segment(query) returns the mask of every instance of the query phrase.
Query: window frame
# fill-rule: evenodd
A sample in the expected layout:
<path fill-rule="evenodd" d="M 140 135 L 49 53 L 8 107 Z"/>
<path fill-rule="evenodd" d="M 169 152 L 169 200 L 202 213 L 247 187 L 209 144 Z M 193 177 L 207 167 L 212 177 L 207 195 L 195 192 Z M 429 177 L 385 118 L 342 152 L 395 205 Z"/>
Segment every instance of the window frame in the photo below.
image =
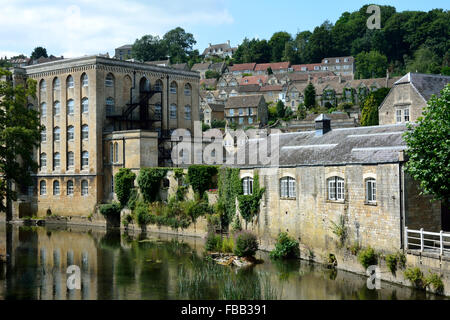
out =
<path fill-rule="evenodd" d="M 251 177 L 243 177 L 241 181 L 243 195 L 252 195 L 253 193 L 253 187 L 254 179 Z"/>
<path fill-rule="evenodd" d="M 285 176 L 281 177 L 279 182 L 280 184 L 280 198 L 285 199 L 296 199 L 296 195 L 297 190 L 296 185 L 296 179 L 290 176 Z"/>
<path fill-rule="evenodd" d="M 74 194 L 74 184 L 73 180 L 68 180 L 67 182 L 67 186 L 66 195 L 69 196 L 73 196 Z"/>
<path fill-rule="evenodd" d="M 328 201 L 339 202 L 344 202 L 345 200 L 345 179 L 339 176 L 333 176 L 331 177 L 327 178 L 327 199 Z"/>
<path fill-rule="evenodd" d="M 365 179 L 365 200 L 366 204 L 372 204 L 372 205 L 377 203 L 376 190 L 376 178 L 370 177 Z"/>
<path fill-rule="evenodd" d="M 89 184 L 87 180 L 82 180 L 81 183 L 81 196 L 88 196 L 89 194 Z"/>
<path fill-rule="evenodd" d="M 54 180 L 53 183 L 53 196 L 59 196 L 61 193 L 60 182 L 58 180 Z"/>

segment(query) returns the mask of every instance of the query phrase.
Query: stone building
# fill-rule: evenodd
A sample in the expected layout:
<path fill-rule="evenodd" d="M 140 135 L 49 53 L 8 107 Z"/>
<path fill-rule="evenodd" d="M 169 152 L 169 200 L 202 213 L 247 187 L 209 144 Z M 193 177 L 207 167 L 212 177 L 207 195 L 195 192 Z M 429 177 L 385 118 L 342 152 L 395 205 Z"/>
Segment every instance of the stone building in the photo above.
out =
<path fill-rule="evenodd" d="M 204 123 L 210 126 L 212 125 L 213 120 L 224 120 L 224 104 L 209 103 L 208 102 L 203 110 L 203 119 Z"/>
<path fill-rule="evenodd" d="M 450 77 L 446 76 L 414 73 L 408 73 L 394 83 L 392 89 L 379 108 L 379 124 L 389 124 L 409 122 L 415 122 L 422 115 L 423 109 L 432 95 L 439 95 L 441 90 L 450 82 Z"/>
<path fill-rule="evenodd" d="M 229 39 L 226 43 L 212 45 L 211 42 L 208 47 L 204 49 L 203 54 L 203 56 L 208 57 L 216 56 L 222 58 L 227 58 L 227 57 L 231 58 L 234 53 L 237 49 L 236 47 L 231 47 L 230 43 Z"/>
<path fill-rule="evenodd" d="M 170 134 L 174 129 L 183 128 L 193 131 L 195 120 L 199 120 L 199 77 L 198 73 L 96 56 L 79 57 L 13 69 L 14 81 L 23 81 L 27 78 L 35 79 L 38 84 L 36 100 L 30 100 L 30 106 L 40 110 L 42 124 L 46 127 L 42 134 L 42 142 L 35 152 L 40 168 L 36 175 L 36 184 L 24 200 L 23 208 L 28 208 L 29 212 L 17 213 L 30 216 L 36 213 L 41 216 L 48 214 L 86 216 L 93 212 L 96 205 L 107 199 L 113 199 L 113 176 L 120 168 L 125 167 L 136 170 L 145 166 L 161 166 L 170 165 Z"/>
<path fill-rule="evenodd" d="M 448 230 L 448 226 L 441 222 L 441 210 L 439 202 L 431 202 L 429 197 L 421 195 L 416 183 L 403 172 L 405 143 L 401 137 L 407 127 L 403 124 L 367 127 L 331 129 L 330 121 L 325 117 L 317 117 L 315 130 L 279 134 L 279 164 L 267 166 L 251 164 L 239 167 L 244 190 L 253 190 L 253 182 L 256 174 L 259 175 L 260 186 L 265 188 L 258 216 L 247 227 L 257 233 L 263 245 L 271 245 L 279 232 L 287 232 L 310 250 L 310 254 L 326 256 L 336 248 L 336 244 L 339 240 L 332 231 L 335 224 L 347 230 L 347 244 L 358 244 L 364 247 L 371 246 L 383 251 L 395 251 L 402 247 L 405 226 L 414 229 L 423 228 L 430 231 Z M 252 151 L 247 148 L 252 142 L 251 138 L 246 146 L 249 155 Z"/>
<path fill-rule="evenodd" d="M 324 58 L 321 63 L 322 70 L 327 71 L 331 71 L 338 75 L 346 76 L 350 76 L 353 78 L 356 70 L 354 57 L 350 56 L 345 57 L 340 57 Z"/>
<path fill-rule="evenodd" d="M 268 114 L 267 105 L 264 99 L 263 95 L 244 95 L 240 96 L 230 97 L 227 101 L 225 105 L 225 118 L 227 122 L 227 125 L 234 124 L 238 127 L 253 126 L 257 127 L 263 125 L 267 124 L 268 118 Z"/>
<path fill-rule="evenodd" d="M 131 58 L 132 54 L 132 44 L 126 44 L 115 49 L 115 58 L 121 60 L 126 60 Z"/>

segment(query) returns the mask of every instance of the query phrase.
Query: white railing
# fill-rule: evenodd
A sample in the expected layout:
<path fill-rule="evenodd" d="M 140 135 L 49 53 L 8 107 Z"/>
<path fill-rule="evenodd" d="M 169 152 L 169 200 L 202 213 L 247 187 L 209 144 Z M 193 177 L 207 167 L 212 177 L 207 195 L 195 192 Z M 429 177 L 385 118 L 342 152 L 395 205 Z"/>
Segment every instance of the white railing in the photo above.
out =
<path fill-rule="evenodd" d="M 439 252 L 440 256 L 447 252 L 450 254 L 450 233 L 444 233 L 443 231 L 437 232 L 428 232 L 423 230 L 423 227 L 419 230 L 415 230 L 409 229 L 405 226 L 405 250 L 417 250 L 421 252 L 427 251 L 430 252 Z"/>

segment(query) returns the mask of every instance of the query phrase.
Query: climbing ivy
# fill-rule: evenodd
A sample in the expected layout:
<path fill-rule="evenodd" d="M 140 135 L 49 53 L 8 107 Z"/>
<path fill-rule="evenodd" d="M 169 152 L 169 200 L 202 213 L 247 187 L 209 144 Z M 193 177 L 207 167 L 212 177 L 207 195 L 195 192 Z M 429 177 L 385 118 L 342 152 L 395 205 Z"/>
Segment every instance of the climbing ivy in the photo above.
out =
<path fill-rule="evenodd" d="M 242 188 L 240 178 L 239 176 L 240 170 L 239 168 L 232 168 L 222 167 L 219 172 L 219 195 L 217 204 L 217 208 L 221 216 L 222 227 L 226 227 L 232 222 L 236 212 L 236 205 L 235 200 L 237 196 L 242 194 Z"/>
<path fill-rule="evenodd" d="M 198 193 L 202 198 L 204 193 L 204 192 L 209 189 L 214 187 L 213 180 L 212 178 L 217 175 L 218 169 L 216 166 L 202 165 L 191 165 L 188 169 L 188 173 L 187 175 L 189 183 L 192 187 L 194 191 Z"/>
<path fill-rule="evenodd" d="M 251 221 L 259 212 L 260 205 L 260 201 L 265 191 L 265 188 L 260 188 L 259 181 L 259 175 L 256 173 L 254 176 L 253 190 L 253 194 L 249 195 L 241 195 L 238 197 L 239 201 L 239 207 L 240 213 L 246 222 L 247 223 Z"/>
<path fill-rule="evenodd" d="M 134 182 L 136 175 L 128 168 L 121 168 L 114 178 L 115 182 L 115 192 L 120 203 L 122 207 L 127 204 L 130 197 L 131 192 L 134 186 Z"/>
<path fill-rule="evenodd" d="M 168 168 L 142 168 L 140 171 L 137 182 L 140 189 L 143 197 L 146 202 L 153 202 L 158 198 L 161 181 L 167 174 Z"/>

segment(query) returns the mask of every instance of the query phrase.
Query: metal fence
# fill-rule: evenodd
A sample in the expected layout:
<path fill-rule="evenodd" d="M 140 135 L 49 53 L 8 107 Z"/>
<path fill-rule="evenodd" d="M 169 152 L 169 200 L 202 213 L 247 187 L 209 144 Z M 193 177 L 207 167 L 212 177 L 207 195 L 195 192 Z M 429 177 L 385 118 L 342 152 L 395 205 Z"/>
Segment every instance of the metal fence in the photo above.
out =
<path fill-rule="evenodd" d="M 443 231 L 437 232 L 432 232 L 424 231 L 422 227 L 420 230 L 413 230 L 406 227 L 405 230 L 405 246 L 407 250 L 417 250 L 421 252 L 439 252 L 440 255 L 449 254 L 450 256 L 450 233 L 444 233 Z"/>

